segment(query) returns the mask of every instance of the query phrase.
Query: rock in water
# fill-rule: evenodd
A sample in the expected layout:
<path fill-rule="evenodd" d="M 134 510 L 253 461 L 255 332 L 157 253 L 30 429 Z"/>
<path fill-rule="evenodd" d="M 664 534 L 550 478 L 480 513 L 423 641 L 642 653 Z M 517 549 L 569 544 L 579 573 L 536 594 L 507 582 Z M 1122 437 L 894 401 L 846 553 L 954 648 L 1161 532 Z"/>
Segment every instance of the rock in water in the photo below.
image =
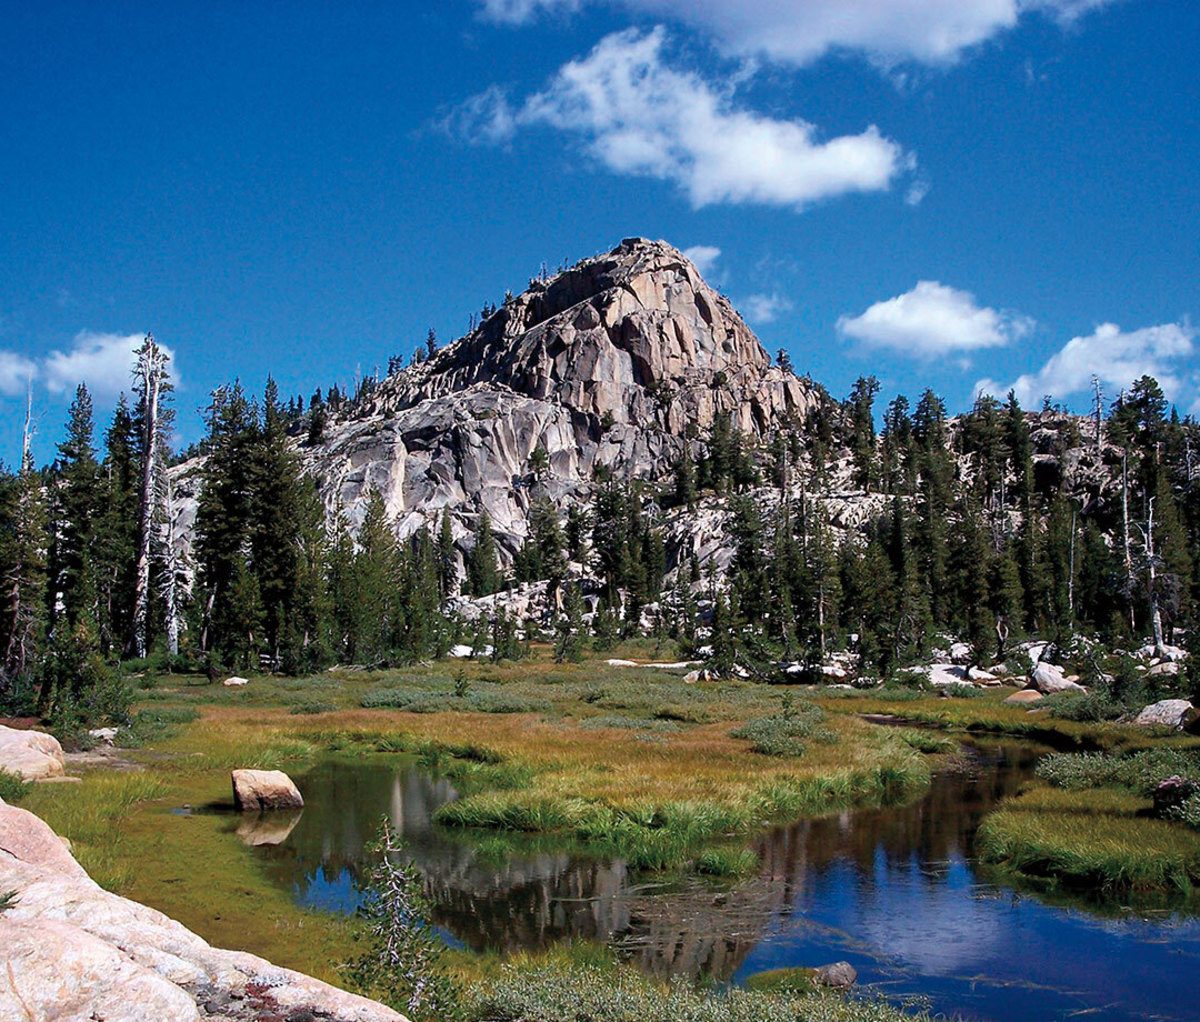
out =
<path fill-rule="evenodd" d="M 303 808 L 304 802 L 298 788 L 286 773 L 276 770 L 233 769 L 231 776 L 235 806 L 241 812 Z"/>
<path fill-rule="evenodd" d="M 1194 708 L 1189 701 L 1181 699 L 1168 699 L 1143 707 L 1133 722 L 1140 726 L 1159 726 L 1182 730 Z"/>
<path fill-rule="evenodd" d="M 1044 694 L 1051 694 L 1064 691 L 1073 691 L 1082 692 L 1086 691 L 1083 686 L 1065 677 L 1065 672 L 1060 666 L 1048 663 L 1040 662 L 1031 667 L 1029 677 L 1031 685 Z"/>
<path fill-rule="evenodd" d="M 26 781 L 62 776 L 64 772 L 64 758 L 60 743 L 51 735 L 36 730 L 19 730 L 0 725 L 0 767 L 21 776 Z"/>
<path fill-rule="evenodd" d="M 857 972 L 849 962 L 840 961 L 835 963 L 824 965 L 816 969 L 814 979 L 820 985 L 838 989 L 847 989 L 855 984 L 857 977 Z"/>

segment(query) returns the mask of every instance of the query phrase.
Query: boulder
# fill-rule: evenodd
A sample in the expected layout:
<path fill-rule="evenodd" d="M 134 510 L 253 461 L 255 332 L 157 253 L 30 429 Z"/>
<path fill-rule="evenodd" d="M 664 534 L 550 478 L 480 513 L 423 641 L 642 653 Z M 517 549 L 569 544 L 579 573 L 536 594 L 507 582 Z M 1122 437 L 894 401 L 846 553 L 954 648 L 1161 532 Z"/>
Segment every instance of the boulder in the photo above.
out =
<path fill-rule="evenodd" d="M 1073 691 L 1082 692 L 1086 691 L 1083 686 L 1065 676 L 1065 672 L 1060 666 L 1048 663 L 1039 662 L 1032 667 L 1029 674 L 1030 685 L 1046 695 L 1064 691 Z"/>
<path fill-rule="evenodd" d="M 1200 791 L 1200 783 L 1175 775 L 1165 779 L 1158 784 L 1153 795 L 1153 815 L 1160 818 L 1172 818 L 1186 802 Z"/>
<path fill-rule="evenodd" d="M 405 1022 L 403 1016 L 384 1006 L 249 954 L 218 949 L 160 912 L 103 890 L 89 878 L 49 827 L 35 815 L 0 802 L 0 891 L 16 891 L 16 901 L 0 915 L 0 944 L 4 969 L 0 973 L 0 1019 L 126 1022 L 186 1022 L 211 1016 L 196 1000 L 253 1004 L 258 1019 L 312 1017 L 350 1022 Z"/>
<path fill-rule="evenodd" d="M 248 679 L 238 676 L 232 676 L 223 682 L 224 687 L 240 687 L 248 684 Z"/>
<path fill-rule="evenodd" d="M 19 730 L 0 725 L 0 767 L 21 776 L 25 780 L 40 780 L 64 775 L 64 757 L 60 743 L 51 735 L 36 730 Z"/>
<path fill-rule="evenodd" d="M 854 985 L 857 979 L 857 972 L 850 963 L 843 961 L 824 965 L 816 969 L 814 975 L 814 981 L 820 985 L 837 989 L 847 989 Z"/>
<path fill-rule="evenodd" d="M 1144 707 L 1134 720 L 1134 724 L 1147 727 L 1154 726 L 1168 727 L 1177 730 L 1182 730 L 1194 708 L 1189 701 L 1181 699 L 1167 699 Z"/>
<path fill-rule="evenodd" d="M 1147 677 L 1178 676 L 1181 670 L 1181 666 L 1179 662 L 1175 661 L 1165 661 L 1150 667 L 1147 672 Z"/>
<path fill-rule="evenodd" d="M 1021 705 L 1034 703 L 1044 698 L 1043 693 L 1035 689 L 1029 688 L 1016 692 L 1006 698 L 1003 702 L 1007 704 Z"/>
<path fill-rule="evenodd" d="M 237 769 L 232 771 L 231 776 L 235 806 L 239 811 L 248 812 L 303 808 L 304 802 L 298 788 L 286 773 L 276 770 Z"/>
<path fill-rule="evenodd" d="M 946 663 L 929 664 L 928 671 L 928 681 L 936 687 L 971 685 L 968 670 L 962 666 Z"/>

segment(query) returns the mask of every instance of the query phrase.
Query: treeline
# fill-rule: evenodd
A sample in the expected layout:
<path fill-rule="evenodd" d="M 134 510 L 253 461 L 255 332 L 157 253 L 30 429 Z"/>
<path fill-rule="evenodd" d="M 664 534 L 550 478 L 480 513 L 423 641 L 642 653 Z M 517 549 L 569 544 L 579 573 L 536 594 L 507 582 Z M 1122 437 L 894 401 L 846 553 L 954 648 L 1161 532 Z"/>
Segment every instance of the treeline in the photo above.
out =
<path fill-rule="evenodd" d="M 873 403 L 879 386 L 872 378 L 858 380 L 848 400 L 800 426 L 804 439 L 778 434 L 757 453 L 759 466 L 781 489 L 774 505 L 749 496 L 732 470 L 717 475 L 718 491 L 726 492 L 736 550 L 729 587 L 711 587 L 713 627 L 704 637 L 718 657 L 769 660 L 780 655 L 818 663 L 833 649 L 853 651 L 865 671 L 883 675 L 922 656 L 945 633 L 969 640 L 979 661 L 1001 656 L 1011 638 L 1034 634 L 1064 640 L 1078 630 L 1098 636 L 1111 645 L 1128 644 L 1149 633 L 1159 645 L 1170 641 L 1176 628 L 1193 630 L 1200 591 L 1200 476 L 1196 463 L 1200 430 L 1171 411 L 1156 380 L 1143 376 L 1103 414 L 1084 421 L 1047 408 L 1036 417 L 1025 413 L 1012 393 L 1004 404 L 982 395 L 970 413 L 951 423 L 938 396 L 926 390 L 913 410 L 902 395 L 888 405 L 876 436 Z M 823 449 L 844 452 L 854 486 L 877 496 L 881 509 L 841 544 L 831 539 L 828 475 L 836 459 L 818 454 Z M 675 498 L 683 502 L 690 492 L 686 463 L 676 470 Z"/>
<path fill-rule="evenodd" d="M 1194 624 L 1200 589 L 1200 493 L 1196 423 L 1170 410 L 1157 383 L 1146 376 L 1091 419 L 1024 411 L 1016 401 L 980 397 L 971 412 L 952 421 L 935 393 L 892 400 L 876 424 L 877 381 L 864 377 L 842 403 L 823 396 L 809 416 L 760 440 L 743 435 L 723 416 L 705 436 L 693 433 L 666 483 L 598 481 L 591 502 L 557 508 L 540 489 L 550 458 L 539 448 L 530 460 L 529 536 L 506 557 L 485 510 L 476 515 L 461 578 L 452 520 L 446 514 L 399 540 L 381 493 L 370 493 L 353 528 L 345 509 L 325 506 L 317 482 L 300 471 L 297 401 L 282 401 L 273 382 L 255 399 L 235 382 L 212 395 L 194 480 L 181 480 L 165 444 L 171 418 L 169 380 L 161 349 L 147 336 L 131 401 L 122 399 L 98 442 L 87 388 L 79 387 L 54 462 L 38 470 L 26 448 L 20 468 L 0 475 L 0 652 L 0 700 L 5 708 L 93 716 L 120 702 L 113 664 L 150 655 L 209 675 L 240 669 L 306 673 L 337 663 L 388 665 L 443 654 L 456 642 L 514 657 L 535 634 L 553 638 L 560 659 L 646 628 L 727 670 L 736 664 L 765 676 L 782 660 L 822 665 L 835 650 L 855 653 L 864 672 L 884 675 L 922 655 L 946 633 L 969 640 L 979 661 L 1000 655 L 1015 637 L 1032 634 L 1063 638 L 1080 629 L 1121 645 L 1150 633 L 1161 644 Z M 460 592 L 480 598 L 534 580 L 547 582 L 549 609 L 541 621 L 518 621 L 502 610 L 473 625 L 447 614 L 447 600 Z M 728 568 L 691 547 L 686 529 L 667 541 L 672 516 L 701 502 L 735 545 Z M 191 547 L 176 533 L 182 508 L 172 480 L 198 493 Z"/>

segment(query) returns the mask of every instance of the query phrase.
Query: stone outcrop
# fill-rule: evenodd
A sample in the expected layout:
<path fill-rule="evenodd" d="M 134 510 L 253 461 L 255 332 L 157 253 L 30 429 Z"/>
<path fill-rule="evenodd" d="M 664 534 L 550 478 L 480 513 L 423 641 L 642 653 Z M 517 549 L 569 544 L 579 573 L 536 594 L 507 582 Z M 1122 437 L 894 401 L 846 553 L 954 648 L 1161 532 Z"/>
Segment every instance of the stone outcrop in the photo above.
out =
<path fill-rule="evenodd" d="M 1171 728 L 1175 730 L 1182 730 L 1195 709 L 1187 699 L 1166 699 L 1144 707 L 1133 721 L 1136 725 L 1148 727 L 1155 726 Z"/>
<path fill-rule="evenodd" d="M 320 1018 L 332 1022 L 404 1022 L 404 1017 L 384 1006 L 245 953 L 217 949 L 162 913 L 103 890 L 86 875 L 51 829 L 35 815 L 0 801 L 0 892 L 15 891 L 16 902 L 0 914 L 0 945 L 5 965 L 0 971 L 0 1019 L 53 1019 L 69 1022 L 103 1019 L 107 1022 L 186 1022 L 202 1019 Z"/>
<path fill-rule="evenodd" d="M 1066 677 L 1063 668 L 1054 664 L 1043 662 L 1039 662 L 1032 667 L 1029 673 L 1029 685 L 1045 695 L 1066 691 L 1085 692 L 1085 688 L 1076 681 Z"/>
<path fill-rule="evenodd" d="M 469 550 L 481 510 L 488 511 L 501 557 L 510 558 L 526 535 L 528 510 L 535 491 L 555 500 L 590 497 L 598 477 L 660 480 L 669 476 L 676 459 L 705 436 L 720 414 L 752 438 L 801 420 L 824 399 L 815 385 L 776 365 L 727 299 L 705 283 L 693 263 L 667 243 L 635 238 L 544 280 L 533 280 L 525 292 L 507 300 L 468 335 L 380 382 L 364 405 L 330 418 L 322 443 L 297 447 L 305 468 L 319 482 L 329 514 L 341 509 L 352 529 L 362 522 L 369 492 L 379 491 L 401 537 L 448 511 L 459 551 Z M 199 483 L 196 461 L 174 468 L 176 534 L 186 548 L 190 543 Z M 547 462 L 535 475 L 531 460 L 540 447 Z"/>
<path fill-rule="evenodd" d="M 19 730 L 0 725 L 0 767 L 20 776 L 25 780 L 39 780 L 64 776 L 64 756 L 60 743 L 51 735 L 36 730 Z"/>
<path fill-rule="evenodd" d="M 232 771 L 231 778 L 235 807 L 241 812 L 252 812 L 301 809 L 305 805 L 297 786 L 286 773 L 276 770 L 237 769 Z"/>

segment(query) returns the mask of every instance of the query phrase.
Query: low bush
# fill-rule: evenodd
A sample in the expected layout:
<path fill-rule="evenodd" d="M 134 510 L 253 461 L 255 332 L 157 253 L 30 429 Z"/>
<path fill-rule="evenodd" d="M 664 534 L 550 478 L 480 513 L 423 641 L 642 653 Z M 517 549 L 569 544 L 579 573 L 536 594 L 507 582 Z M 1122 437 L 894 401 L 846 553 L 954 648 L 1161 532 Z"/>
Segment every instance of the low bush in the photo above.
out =
<path fill-rule="evenodd" d="M 671 732 L 681 730 L 681 726 L 677 721 L 668 719 L 651 720 L 620 715 L 603 715 L 584 719 L 579 722 L 579 727 L 588 730 L 613 729 L 636 730 L 659 732 Z"/>
<path fill-rule="evenodd" d="M 484 985 L 467 1004 L 466 1017 L 472 1022 L 800 1022 L 929 1022 L 928 1013 L 910 1014 L 880 999 L 860 999 L 807 994 L 783 988 L 760 990 L 733 987 L 718 989 L 698 987 L 682 978 L 664 986 L 628 967 L 589 964 L 555 965 L 538 967 L 505 966 L 498 978 Z"/>
<path fill-rule="evenodd" d="M 1039 708 L 1047 708 L 1052 718 L 1082 722 L 1096 722 L 1117 720 L 1128 712 L 1127 707 L 1115 699 L 1106 687 L 1098 687 L 1089 693 L 1065 692 L 1057 693 L 1044 697 L 1039 704 Z"/>
<path fill-rule="evenodd" d="M 289 713 L 292 715 L 312 715 L 335 711 L 337 708 L 336 704 L 315 700 L 307 700 L 290 706 Z"/>
<path fill-rule="evenodd" d="M 135 714 L 129 726 L 118 730 L 115 742 L 124 748 L 138 748 L 155 741 L 159 741 L 172 736 L 180 726 L 196 721 L 198 712 L 188 707 L 157 707 L 152 709 L 142 709 Z"/>
<path fill-rule="evenodd" d="M 1200 780 L 1200 752 L 1167 748 L 1143 750 L 1123 755 L 1096 753 L 1062 753 L 1047 755 L 1038 763 L 1036 774 L 1055 787 L 1076 790 L 1104 787 L 1113 787 L 1126 790 L 1145 798 L 1151 797 L 1160 781 L 1174 775 Z"/>
<path fill-rule="evenodd" d="M 827 718 L 825 712 L 813 703 L 804 703 L 797 706 L 789 706 L 780 714 L 755 719 L 730 732 L 731 737 L 749 740 L 755 752 L 767 755 L 785 757 L 799 757 L 805 753 L 805 739 L 831 744 L 838 740 L 835 731 L 818 726 Z"/>
<path fill-rule="evenodd" d="M 25 781 L 20 775 L 0 767 L 0 799 L 8 803 L 18 802 L 26 796 L 32 788 L 32 782 Z"/>

